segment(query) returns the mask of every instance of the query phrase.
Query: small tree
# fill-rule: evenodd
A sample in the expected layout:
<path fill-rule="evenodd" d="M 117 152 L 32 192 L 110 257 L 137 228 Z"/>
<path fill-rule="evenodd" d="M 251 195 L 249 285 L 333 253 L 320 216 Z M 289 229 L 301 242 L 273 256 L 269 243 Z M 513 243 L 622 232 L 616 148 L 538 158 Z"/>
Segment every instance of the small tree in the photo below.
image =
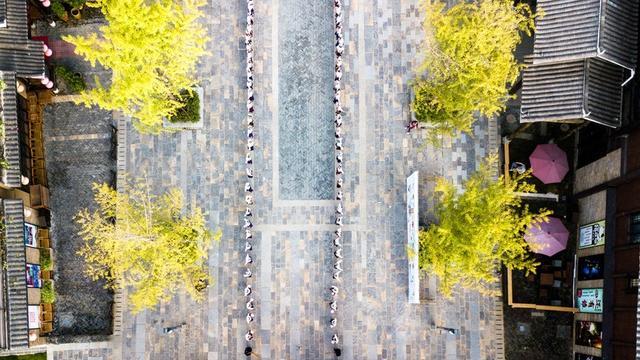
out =
<path fill-rule="evenodd" d="M 419 235 L 420 246 L 419 261 L 420 268 L 435 274 L 440 278 L 440 293 L 449 298 L 455 285 L 459 285 L 486 294 L 492 294 L 492 287 L 498 279 L 497 275 L 501 264 L 511 269 L 517 269 L 534 272 L 537 264 L 530 254 L 530 248 L 524 239 L 524 232 L 527 226 L 537 221 L 546 219 L 548 211 L 532 212 L 514 192 L 532 192 L 535 186 L 525 183 L 528 174 L 518 177 L 506 183 L 503 178 L 494 179 L 492 167 L 497 163 L 496 156 L 489 158 L 464 184 L 464 191 L 460 193 L 452 183 L 442 179 L 438 180 L 435 190 L 438 202 L 435 211 L 440 223 L 432 225 L 425 231 L 421 231 Z"/>
<path fill-rule="evenodd" d="M 206 29 L 198 21 L 204 15 L 200 8 L 207 2 L 200 0 L 163 0 L 148 2 L 141 0 L 99 0 L 86 4 L 100 8 L 109 24 L 100 28 L 100 37 L 95 34 L 88 36 L 65 36 L 64 39 L 76 46 L 75 52 L 81 55 L 94 66 L 98 63 L 112 71 L 112 79 L 109 88 L 105 87 L 96 79 L 96 87 L 81 94 L 80 102 L 88 106 L 95 105 L 107 110 L 118 110 L 134 118 L 134 124 L 139 131 L 155 133 L 161 131 L 162 119 L 175 115 L 177 110 L 184 106 L 183 94 L 184 89 L 190 91 L 196 83 L 195 75 L 197 62 L 203 54 L 207 37 Z"/>
<path fill-rule="evenodd" d="M 121 287 L 130 289 L 129 301 L 133 312 L 154 307 L 160 302 L 169 300 L 179 289 L 184 289 L 196 300 L 202 300 L 202 282 L 209 282 L 206 267 L 207 254 L 213 238 L 219 239 L 220 234 L 212 237 L 207 228 L 203 214 L 199 208 L 195 208 L 190 215 L 182 215 L 183 201 L 182 193 L 176 189 L 171 190 L 160 196 L 151 195 L 149 187 L 145 182 L 139 181 L 128 186 L 124 192 L 118 192 L 106 185 L 94 185 L 95 199 L 98 209 L 92 212 L 84 208 L 77 216 L 76 220 L 80 226 L 80 234 L 86 242 L 79 252 L 86 259 L 86 273 L 95 280 L 104 279 L 111 288 Z"/>
<path fill-rule="evenodd" d="M 415 98 L 412 107 L 417 120 L 431 124 L 433 139 L 441 135 L 454 135 L 457 131 L 469 132 L 474 121 L 474 113 L 490 116 L 501 110 L 509 97 L 507 85 L 515 80 L 521 68 L 514 56 L 514 50 L 521 41 L 521 31 L 529 35 L 533 29 L 535 16 L 528 5 L 523 3 L 513 6 L 513 0 L 489 0 L 463 1 L 449 8 L 445 8 L 445 4 L 439 0 L 422 0 L 426 17 L 423 25 L 426 35 L 424 60 L 418 69 L 420 73 L 426 73 L 426 77 L 418 80 L 414 83 Z"/>

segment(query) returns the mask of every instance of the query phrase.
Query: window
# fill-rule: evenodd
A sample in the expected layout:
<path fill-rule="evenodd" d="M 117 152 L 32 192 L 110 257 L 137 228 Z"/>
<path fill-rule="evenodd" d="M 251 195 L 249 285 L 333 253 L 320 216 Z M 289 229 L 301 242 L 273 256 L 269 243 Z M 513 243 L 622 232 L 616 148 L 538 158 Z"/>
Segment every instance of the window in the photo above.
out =
<path fill-rule="evenodd" d="M 633 214 L 632 214 L 630 218 L 630 241 L 633 243 L 640 243 L 640 212 L 637 213 Z"/>

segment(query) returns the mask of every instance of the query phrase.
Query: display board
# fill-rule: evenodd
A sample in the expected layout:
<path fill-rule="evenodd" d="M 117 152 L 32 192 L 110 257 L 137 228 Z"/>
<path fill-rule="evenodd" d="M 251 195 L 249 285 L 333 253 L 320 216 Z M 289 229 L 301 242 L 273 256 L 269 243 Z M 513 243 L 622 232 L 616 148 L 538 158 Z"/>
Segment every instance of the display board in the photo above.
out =
<path fill-rule="evenodd" d="M 604 255 L 600 254 L 591 256 L 581 257 L 578 260 L 578 279 L 579 281 L 603 279 L 604 263 Z"/>
<path fill-rule="evenodd" d="M 36 247 L 37 245 L 36 241 L 37 239 L 37 227 L 34 225 L 27 223 L 25 223 L 24 230 L 24 239 L 25 245 L 32 247 Z"/>
<path fill-rule="evenodd" d="M 587 321 L 576 320 L 575 325 L 575 344 L 578 345 L 591 347 L 596 348 L 602 348 L 602 326 L 601 322 Z"/>
<path fill-rule="evenodd" d="M 580 312 L 585 313 L 602 313 L 603 309 L 603 288 L 584 288 L 582 289 L 577 289 L 576 298 L 577 307 Z"/>
<path fill-rule="evenodd" d="M 29 329 L 39 329 L 40 327 L 40 307 L 37 305 L 29 305 L 28 308 L 28 325 Z"/>
<path fill-rule="evenodd" d="M 26 263 L 26 279 L 27 287 L 38 288 L 42 287 L 41 273 L 41 269 L 40 265 L 36 264 L 32 264 Z"/>
<path fill-rule="evenodd" d="M 419 179 L 418 170 L 407 178 L 407 220 L 408 242 L 408 301 L 412 304 L 420 304 L 420 291 L 418 258 L 419 250 L 418 227 L 419 223 L 418 208 L 418 187 Z"/>
<path fill-rule="evenodd" d="M 579 231 L 579 248 L 586 248 L 595 246 L 604 245 L 605 241 L 605 220 L 601 220 L 587 225 L 580 226 Z"/>

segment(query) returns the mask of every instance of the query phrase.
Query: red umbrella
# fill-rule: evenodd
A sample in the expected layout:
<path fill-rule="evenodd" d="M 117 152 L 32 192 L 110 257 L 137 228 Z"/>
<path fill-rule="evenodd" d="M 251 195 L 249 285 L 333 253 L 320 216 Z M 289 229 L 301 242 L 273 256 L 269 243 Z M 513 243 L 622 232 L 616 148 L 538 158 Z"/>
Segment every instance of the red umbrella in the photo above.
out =
<path fill-rule="evenodd" d="M 555 144 L 539 144 L 529 158 L 533 174 L 536 177 L 546 184 L 558 183 L 562 181 L 569 169 L 566 153 Z"/>
<path fill-rule="evenodd" d="M 569 235 L 569 232 L 563 224 L 561 220 L 555 217 L 548 217 L 547 222 L 535 223 L 528 227 L 525 236 L 526 243 L 529 243 L 533 251 L 537 253 L 552 256 L 566 248 Z"/>

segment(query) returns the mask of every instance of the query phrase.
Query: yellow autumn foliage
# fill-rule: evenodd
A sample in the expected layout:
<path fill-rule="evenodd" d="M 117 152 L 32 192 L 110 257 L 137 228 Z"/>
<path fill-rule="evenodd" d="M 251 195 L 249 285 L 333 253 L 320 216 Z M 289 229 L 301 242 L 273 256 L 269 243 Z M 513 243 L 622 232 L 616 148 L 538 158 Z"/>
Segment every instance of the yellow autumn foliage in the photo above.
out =
<path fill-rule="evenodd" d="M 435 214 L 439 222 L 419 232 L 420 249 L 419 254 L 419 268 L 437 275 L 440 281 L 439 291 L 446 297 L 451 296 L 453 290 L 457 285 L 486 294 L 493 294 L 494 285 L 499 281 L 499 271 L 502 264 L 511 269 L 516 269 L 534 272 L 537 264 L 531 256 L 530 248 L 524 239 L 525 228 L 534 222 L 545 220 L 549 212 L 544 210 L 533 213 L 515 192 L 534 192 L 534 186 L 526 182 L 529 173 L 513 178 L 507 184 L 502 177 L 495 179 L 493 175 L 497 157 L 492 156 L 473 174 L 464 183 L 461 193 L 454 184 L 444 179 L 439 179 L 436 185 L 435 192 L 437 199 Z"/>
<path fill-rule="evenodd" d="M 201 8 L 207 3 L 203 0 L 160 0 L 156 1 L 134 0 L 98 0 L 87 4 L 93 7 L 99 7 L 109 24 L 100 28 L 100 34 L 93 34 L 89 36 L 66 36 L 62 38 L 76 46 L 75 52 L 82 56 L 94 66 L 98 63 L 113 72 L 111 82 L 108 86 L 104 85 L 96 78 L 96 87 L 81 93 L 79 102 L 87 106 L 96 105 L 103 109 L 120 111 L 133 118 L 133 123 L 140 132 L 157 133 L 161 131 L 163 118 L 169 118 L 184 105 L 182 93 L 189 91 L 197 84 L 196 67 L 199 60 L 205 53 L 207 34 L 206 28 L 198 21 L 205 16 Z"/>
<path fill-rule="evenodd" d="M 148 184 L 144 180 L 129 183 L 124 191 L 119 192 L 104 184 L 93 184 L 97 208 L 93 211 L 84 208 L 76 217 L 84 243 L 78 254 L 84 257 L 86 264 L 86 273 L 95 280 L 104 279 L 109 288 L 127 288 L 129 295 L 128 302 L 134 313 L 155 307 L 158 303 L 168 301 L 180 290 L 186 290 L 194 300 L 203 300 L 201 289 L 210 281 L 206 263 L 208 252 L 213 240 L 220 238 L 220 233 L 213 235 L 209 232 L 202 211 L 196 207 L 187 215 L 183 214 L 183 194 L 175 188 L 159 196 L 151 194 Z"/>
<path fill-rule="evenodd" d="M 448 9 L 442 0 L 422 0 L 425 17 L 423 25 L 426 37 L 424 44 L 424 59 L 417 71 L 426 76 L 415 81 L 413 88 L 415 96 L 412 107 L 417 120 L 430 124 L 432 140 L 441 136 L 452 136 L 459 132 L 470 132 L 476 114 L 490 117 L 502 110 L 509 96 L 507 85 L 515 81 L 522 67 L 517 61 L 514 55 L 515 48 L 521 41 L 521 33 L 531 34 L 536 16 L 527 4 L 521 3 L 514 6 L 512 0 L 487 0 L 461 1 Z"/>

